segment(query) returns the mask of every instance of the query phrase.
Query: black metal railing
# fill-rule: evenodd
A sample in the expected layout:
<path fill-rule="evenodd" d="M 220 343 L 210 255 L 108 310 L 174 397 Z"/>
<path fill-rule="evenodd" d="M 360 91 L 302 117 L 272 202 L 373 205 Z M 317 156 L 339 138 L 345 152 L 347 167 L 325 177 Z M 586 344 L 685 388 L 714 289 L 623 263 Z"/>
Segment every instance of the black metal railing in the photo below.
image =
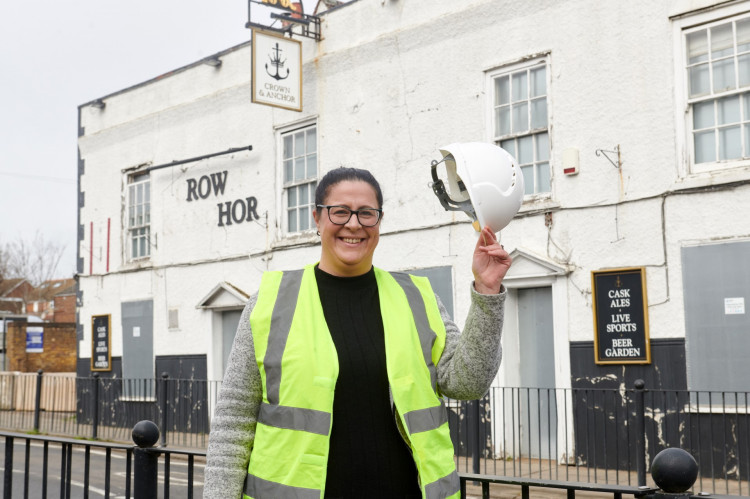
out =
<path fill-rule="evenodd" d="M 519 497 L 514 493 L 520 488 L 522 499 L 529 499 L 535 489 L 552 489 L 565 490 L 567 498 L 575 498 L 576 492 L 597 493 L 597 496 L 608 495 L 616 499 L 620 499 L 625 495 L 646 499 L 703 499 L 707 498 L 728 499 L 739 497 L 734 495 L 721 495 L 704 492 L 693 494 L 689 492 L 694 486 L 699 473 L 698 462 L 687 451 L 677 448 L 665 448 L 653 458 L 651 475 L 654 486 L 611 485 L 579 482 L 481 475 L 475 474 L 460 474 L 460 483 L 461 497 L 465 499 L 471 483 L 475 489 L 481 487 L 481 498 L 490 499 L 490 486 L 495 483 L 496 489 L 502 487 L 507 494 L 509 488 L 513 497 Z M 473 496 L 478 495 L 475 490 Z"/>
<path fill-rule="evenodd" d="M 80 377 L 39 373 L 0 373 L 0 428 L 123 442 L 129 442 L 131 429 L 140 420 L 158 421 L 163 431 L 161 444 L 192 448 L 205 448 L 210 430 L 210 415 L 213 409 L 221 382 L 189 379 L 172 379 L 164 375 L 158 379 L 129 379 L 101 377 L 96 373 L 91 377 Z"/>
<path fill-rule="evenodd" d="M 34 497 L 87 498 L 91 495 L 111 497 L 157 498 L 157 491 L 162 491 L 159 497 L 167 498 L 171 496 L 185 498 L 202 497 L 205 451 L 152 447 L 158 438 L 158 429 L 154 440 L 150 422 L 138 422 L 132 432 L 133 438 L 139 445 L 102 442 L 0 431 L 4 459 L 2 488 L 0 494 L 5 499 Z"/>
<path fill-rule="evenodd" d="M 624 486 L 654 486 L 647 474 L 654 456 L 667 447 L 685 448 L 698 461 L 700 470 L 695 490 L 729 494 L 750 495 L 750 401 L 747 393 L 649 390 L 639 381 L 634 386 L 610 389 L 495 387 L 480 401 L 465 402 L 448 400 L 449 422 L 459 472 L 472 474 Z M 48 375 L 38 372 L 10 382 L 0 372 L 0 428 L 129 443 L 133 426 L 141 420 L 156 421 L 161 428 L 160 447 L 172 446 L 200 450 L 205 449 L 220 382 L 161 378 L 141 380 Z"/>
<path fill-rule="evenodd" d="M 466 473 L 633 486 L 647 485 L 647 474 L 653 459 L 661 450 L 672 447 L 683 448 L 697 459 L 700 470 L 695 486 L 697 490 L 729 494 L 750 495 L 750 414 L 747 393 L 728 392 L 708 394 L 704 392 L 647 390 L 641 381 L 631 388 L 603 389 L 520 388 L 516 387 L 493 388 L 482 400 L 474 402 L 449 401 L 449 419 L 459 470 Z"/>
<path fill-rule="evenodd" d="M 136 423 L 132 431 L 134 446 L 5 432 L 0 432 L 5 457 L 3 470 L 2 497 L 8 499 L 15 497 L 46 497 L 56 488 L 61 498 L 82 497 L 87 498 L 94 492 L 105 497 L 112 495 L 138 499 L 156 499 L 160 496 L 166 499 L 172 495 L 189 499 L 202 496 L 202 474 L 196 474 L 196 459 L 205 460 L 205 451 L 180 451 L 156 446 L 160 438 L 158 426 L 149 420 Z M 654 486 L 641 486 L 594 483 L 460 473 L 460 497 L 466 498 L 471 488 L 481 489 L 481 497 L 489 499 L 492 485 L 508 488 L 520 489 L 522 499 L 530 498 L 532 490 L 539 488 L 565 490 L 567 498 L 574 498 L 577 492 L 608 494 L 617 499 L 627 495 L 645 499 L 676 498 L 729 498 L 738 496 L 708 494 L 704 492 L 694 495 L 688 492 L 694 485 L 699 474 L 698 463 L 688 452 L 677 448 L 666 448 L 654 457 L 651 470 Z M 172 460 L 176 455 L 187 459 L 187 480 L 181 485 L 174 484 Z M 16 454 L 23 454 L 23 471 L 16 465 Z M 113 456 L 117 453 L 126 455 L 118 464 L 113 466 Z M 104 460 L 92 458 L 93 452 L 104 450 Z M 59 468 L 54 468 L 55 454 L 59 455 Z M 43 449 L 32 450 L 32 442 Z M 21 475 L 18 481 L 14 481 L 14 474 Z M 472 496 L 476 496 L 477 490 L 472 490 Z"/>

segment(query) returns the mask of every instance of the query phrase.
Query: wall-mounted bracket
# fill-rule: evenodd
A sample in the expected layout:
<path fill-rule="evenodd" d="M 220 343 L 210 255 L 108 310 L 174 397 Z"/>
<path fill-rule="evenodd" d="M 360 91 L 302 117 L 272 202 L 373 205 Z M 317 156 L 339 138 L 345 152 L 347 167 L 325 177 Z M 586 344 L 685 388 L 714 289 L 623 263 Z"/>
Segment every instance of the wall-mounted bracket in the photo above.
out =
<path fill-rule="evenodd" d="M 321 41 L 321 22 L 320 17 L 303 13 L 301 10 L 295 10 L 291 1 L 264 0 L 248 0 L 248 20 L 244 27 L 251 29 L 259 29 L 274 32 L 291 37 L 295 35 L 310 38 L 317 41 Z M 264 15 L 271 19 L 263 18 L 261 22 L 253 20 L 252 9 L 252 4 L 257 4 L 265 10 Z M 298 7 L 302 10 L 302 2 L 294 2 Z M 275 21 L 281 21 L 281 27 L 275 25 Z"/>
<path fill-rule="evenodd" d="M 615 168 L 620 169 L 622 165 L 620 145 L 619 144 L 612 150 L 596 149 L 595 153 L 597 157 L 603 155 Z M 610 154 L 615 155 L 616 153 L 616 163 L 610 155 Z"/>

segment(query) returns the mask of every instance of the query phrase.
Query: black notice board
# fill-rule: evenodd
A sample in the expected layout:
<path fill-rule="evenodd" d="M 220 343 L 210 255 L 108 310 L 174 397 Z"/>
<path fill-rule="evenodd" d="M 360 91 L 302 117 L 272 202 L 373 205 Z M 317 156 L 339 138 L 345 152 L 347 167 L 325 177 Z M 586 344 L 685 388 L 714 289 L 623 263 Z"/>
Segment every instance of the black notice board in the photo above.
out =
<path fill-rule="evenodd" d="M 595 360 L 597 364 L 651 364 L 648 318 L 645 267 L 592 271 L 592 283 L 594 327 Z"/>
<path fill-rule="evenodd" d="M 100 315 L 98 316 L 92 316 L 92 344 L 91 367 L 91 371 L 111 371 L 112 367 L 111 360 L 111 315 Z"/>

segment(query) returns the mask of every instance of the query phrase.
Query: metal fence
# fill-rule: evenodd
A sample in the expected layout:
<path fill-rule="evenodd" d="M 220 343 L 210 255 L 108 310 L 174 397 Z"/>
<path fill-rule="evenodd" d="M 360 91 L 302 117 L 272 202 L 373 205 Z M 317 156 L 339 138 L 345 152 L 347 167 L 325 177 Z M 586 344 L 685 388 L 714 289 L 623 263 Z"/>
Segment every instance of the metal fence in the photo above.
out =
<path fill-rule="evenodd" d="M 58 497 L 62 499 L 96 497 L 120 497 L 141 499 L 177 497 L 189 499 L 202 496 L 205 451 L 162 448 L 141 449 L 133 444 L 102 442 L 0 431 L 0 455 L 4 456 L 1 467 L 3 478 L 0 484 L 0 495 L 3 499 L 35 497 Z M 129 430 L 135 438 L 138 426 Z M 144 470 L 148 471 L 151 479 L 144 479 Z"/>
<path fill-rule="evenodd" d="M 156 446 L 159 439 L 158 426 L 150 421 L 141 421 L 131 430 L 135 446 L 129 445 L 73 440 L 68 438 L 36 436 L 0 431 L 0 448 L 4 456 L 0 486 L 0 496 L 6 499 L 14 497 L 46 497 L 50 495 L 62 498 L 98 496 L 143 499 L 167 498 L 171 496 L 191 498 L 202 496 L 205 454 L 202 450 L 177 450 Z M 646 499 L 656 499 L 668 497 L 688 499 L 722 498 L 730 499 L 738 496 L 720 496 L 702 493 L 696 496 L 682 493 L 690 488 L 698 474 L 698 466 L 694 459 L 683 450 L 671 448 L 663 451 L 655 457 L 653 477 L 658 487 L 616 485 L 528 478 L 518 478 L 459 473 L 460 498 L 474 497 L 491 498 L 491 492 L 497 492 L 501 497 L 516 496 L 519 490 L 523 499 L 538 495 L 537 490 L 552 491 L 543 497 L 565 496 L 573 499 L 579 491 L 589 496 L 621 498 L 625 496 Z"/>
<path fill-rule="evenodd" d="M 161 445 L 194 448 L 206 448 L 210 428 L 210 416 L 213 411 L 221 382 L 215 381 L 176 379 L 127 379 L 98 377 L 80 378 L 40 373 L 0 373 L 0 388 L 7 403 L 0 403 L 0 428 L 97 439 L 119 442 L 130 442 L 132 429 L 137 422 L 144 420 L 156 421 L 162 429 Z"/>
<path fill-rule="evenodd" d="M 700 471 L 695 490 L 750 496 L 750 402 L 748 393 L 648 390 L 641 388 L 595 389 L 496 387 L 480 401 L 466 402 L 448 400 L 449 424 L 459 471 L 474 474 L 634 486 L 645 485 L 653 457 L 667 447 L 677 447 L 687 450 L 698 462 Z M 205 449 L 220 382 L 163 378 L 135 380 L 93 377 L 76 378 L 31 374 L 32 384 L 27 379 L 11 381 L 0 374 L 0 428 L 123 442 L 130 442 L 132 428 L 138 421 L 152 420 L 162 428 L 160 445 Z"/>
<path fill-rule="evenodd" d="M 646 484 L 646 471 L 650 470 L 653 458 L 662 450 L 672 447 L 684 449 L 696 458 L 700 470 L 694 490 L 739 495 L 750 495 L 750 401 L 746 392 L 705 392 L 649 390 L 635 388 L 605 389 L 581 389 L 494 387 L 482 400 L 473 402 L 449 401 L 449 422 L 460 471 L 467 473 L 634 486 Z"/>

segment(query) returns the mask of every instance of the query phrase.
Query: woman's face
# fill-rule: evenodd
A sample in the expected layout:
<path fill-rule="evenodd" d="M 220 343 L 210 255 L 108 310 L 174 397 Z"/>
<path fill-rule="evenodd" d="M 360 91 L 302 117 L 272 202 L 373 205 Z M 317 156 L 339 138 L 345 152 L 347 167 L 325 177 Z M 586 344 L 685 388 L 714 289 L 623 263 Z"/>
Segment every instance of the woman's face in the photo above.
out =
<path fill-rule="evenodd" d="M 328 208 L 322 208 L 319 214 L 316 209 L 313 214 L 321 238 L 322 250 L 319 266 L 321 270 L 336 276 L 351 277 L 367 273 L 372 266 L 373 254 L 379 240 L 379 223 L 372 227 L 362 226 L 354 213 L 345 225 L 336 225 L 330 221 Z M 368 182 L 356 180 L 346 180 L 333 185 L 329 188 L 323 204 L 342 206 L 355 210 L 366 208 L 379 208 L 375 190 Z"/>

